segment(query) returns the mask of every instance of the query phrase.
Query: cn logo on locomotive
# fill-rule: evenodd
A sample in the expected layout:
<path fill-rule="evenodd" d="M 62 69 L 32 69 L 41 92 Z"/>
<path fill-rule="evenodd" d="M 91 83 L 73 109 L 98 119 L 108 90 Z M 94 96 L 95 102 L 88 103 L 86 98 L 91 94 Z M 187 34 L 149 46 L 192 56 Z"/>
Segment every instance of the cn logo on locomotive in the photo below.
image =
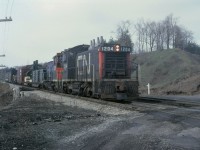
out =
<path fill-rule="evenodd" d="M 90 74 L 90 70 L 91 64 L 90 66 L 91 58 L 91 54 L 89 53 L 87 54 L 81 55 L 77 57 L 77 61 L 78 75 L 82 75 L 82 71 L 84 67 L 85 68 L 87 69 L 87 74 Z"/>

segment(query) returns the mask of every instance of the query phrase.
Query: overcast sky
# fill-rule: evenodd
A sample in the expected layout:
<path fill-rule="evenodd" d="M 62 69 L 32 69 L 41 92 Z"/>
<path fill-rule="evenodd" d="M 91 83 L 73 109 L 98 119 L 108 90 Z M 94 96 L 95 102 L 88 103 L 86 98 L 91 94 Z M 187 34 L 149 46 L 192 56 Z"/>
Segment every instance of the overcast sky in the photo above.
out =
<path fill-rule="evenodd" d="M 142 18 L 145 20 L 158 21 L 163 20 L 168 15 L 172 13 L 174 16 L 179 18 L 179 24 L 187 28 L 186 29 L 191 30 L 194 34 L 195 41 L 200 45 L 200 25 L 199 21 L 200 9 L 200 0 L 0 0 L 0 19 L 4 19 L 6 15 L 12 17 L 13 21 L 5 23 L 0 21 L 0 54 L 6 53 L 6 58 L 0 57 L 0 63 L 9 66 L 24 65 L 31 64 L 36 58 L 40 62 L 47 62 L 52 60 L 52 58 L 56 53 L 68 48 L 81 44 L 90 44 L 90 40 L 99 36 L 103 36 L 107 40 L 111 37 L 116 36 L 111 32 L 116 30 L 117 25 L 122 21 L 129 20 L 133 23 Z"/>

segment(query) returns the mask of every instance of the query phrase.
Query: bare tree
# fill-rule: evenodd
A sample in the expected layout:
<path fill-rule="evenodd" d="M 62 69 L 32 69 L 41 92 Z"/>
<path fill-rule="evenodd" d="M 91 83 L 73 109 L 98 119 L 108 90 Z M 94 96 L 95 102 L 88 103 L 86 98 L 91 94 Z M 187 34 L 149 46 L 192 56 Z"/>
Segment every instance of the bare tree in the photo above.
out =
<path fill-rule="evenodd" d="M 169 49 L 170 49 L 170 45 L 172 45 L 173 49 L 174 47 L 173 48 L 174 42 L 173 44 L 174 40 L 174 27 L 176 26 L 177 22 L 177 18 L 173 17 L 173 14 L 171 14 L 167 16 L 163 22 L 163 24 L 165 28 L 165 38 L 166 48 Z"/>
<path fill-rule="evenodd" d="M 154 22 L 147 22 L 146 25 L 146 31 L 145 29 L 146 33 L 146 43 L 150 46 L 147 48 L 151 50 L 149 51 L 153 51 L 154 45 L 155 47 L 156 35 L 157 35 L 156 32 L 156 23 Z"/>
<path fill-rule="evenodd" d="M 132 47 L 133 43 L 131 38 L 130 29 L 131 25 L 130 21 L 126 20 L 128 21 L 123 21 L 118 25 L 117 30 L 117 39 L 118 43 L 124 46 L 128 46 Z"/>
<path fill-rule="evenodd" d="M 193 40 L 193 36 L 191 31 L 189 31 L 184 28 L 179 26 L 175 26 L 175 31 L 174 29 L 175 33 L 175 42 L 174 44 L 175 48 L 179 48 L 184 50 L 186 46 L 187 46 L 189 42 Z"/>
<path fill-rule="evenodd" d="M 143 20 L 140 20 L 136 25 L 135 23 L 135 27 L 137 38 L 137 44 L 138 50 L 139 52 L 143 52 L 144 51 L 145 39 L 145 24 Z"/>
<path fill-rule="evenodd" d="M 173 48 L 179 48 L 183 49 L 186 47 L 187 43 L 193 39 L 192 34 L 193 33 L 189 31 L 179 25 L 178 25 L 177 21 L 178 19 L 171 14 L 170 14 L 162 21 L 157 22 L 151 21 L 146 21 L 142 20 L 138 21 L 135 25 L 136 34 L 137 38 L 136 45 L 139 52 L 147 51 L 160 50 L 168 49 Z"/>
<path fill-rule="evenodd" d="M 142 19 L 135 24 L 134 26 L 136 38 L 135 45 L 134 45 L 138 52 L 146 52 L 156 50 L 162 50 L 166 49 L 175 48 L 185 49 L 185 48 L 189 42 L 193 40 L 192 32 L 187 30 L 179 25 L 178 26 L 177 18 L 172 15 L 174 14 L 170 14 L 162 21 L 157 22 L 153 21 L 145 21 Z M 118 35 L 115 41 L 112 37 L 109 42 L 112 43 L 117 42 L 123 46 L 128 46 L 133 47 L 133 43 L 131 37 L 131 33 L 130 31 L 131 25 L 130 21 L 126 20 L 128 21 L 122 21 L 117 27 L 116 34 Z"/>
<path fill-rule="evenodd" d="M 163 50 L 164 49 L 164 45 L 165 33 L 165 26 L 164 28 L 163 23 L 159 22 L 158 24 L 157 22 L 156 29 L 156 44 L 157 50 Z"/>

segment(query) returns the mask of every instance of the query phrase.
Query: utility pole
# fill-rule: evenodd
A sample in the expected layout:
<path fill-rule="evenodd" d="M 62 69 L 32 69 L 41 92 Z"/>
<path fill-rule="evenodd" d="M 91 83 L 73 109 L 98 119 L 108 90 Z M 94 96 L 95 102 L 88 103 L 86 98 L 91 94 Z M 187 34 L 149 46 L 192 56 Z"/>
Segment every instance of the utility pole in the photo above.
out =
<path fill-rule="evenodd" d="M 12 18 L 10 16 L 9 18 L 5 17 L 5 19 L 0 19 L 0 22 L 5 22 L 12 21 Z"/>
<path fill-rule="evenodd" d="M 7 67 L 4 65 L 0 65 L 0 67 Z"/>
<path fill-rule="evenodd" d="M 1 68 L 2 67 L 6 67 L 6 66 L 1 64 L 0 67 Z M 1 55 L 0 56 L 1 57 L 5 57 L 5 54 Z"/>
<path fill-rule="evenodd" d="M 0 22 L 5 22 L 12 21 L 12 18 L 10 16 L 9 18 L 5 17 L 5 19 L 0 19 Z M 1 55 L 0 56 L 1 57 L 5 57 L 5 54 Z M 0 65 L 0 67 L 7 67 L 4 65 Z"/>

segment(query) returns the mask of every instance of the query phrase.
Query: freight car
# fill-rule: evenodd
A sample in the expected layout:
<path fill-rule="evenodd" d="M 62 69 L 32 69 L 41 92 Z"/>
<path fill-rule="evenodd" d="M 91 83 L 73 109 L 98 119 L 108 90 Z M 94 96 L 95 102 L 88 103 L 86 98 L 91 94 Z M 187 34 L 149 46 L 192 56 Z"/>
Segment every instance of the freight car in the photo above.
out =
<path fill-rule="evenodd" d="M 51 82 L 53 82 L 53 75 L 55 74 L 53 68 L 54 68 L 53 61 L 48 62 L 43 64 L 38 64 L 38 60 L 37 60 L 33 62 L 32 77 L 32 85 L 30 86 L 35 87 L 42 88 L 46 89 L 51 90 Z"/>
<path fill-rule="evenodd" d="M 17 83 L 23 85 L 24 85 L 25 81 L 24 80 L 26 76 L 28 76 L 32 68 L 32 65 L 27 65 L 25 66 L 21 66 L 16 68 L 17 70 Z"/>
<path fill-rule="evenodd" d="M 17 83 L 17 70 L 14 68 L 4 68 L 0 70 L 0 79 L 1 81 L 5 81 L 11 83 Z"/>
<path fill-rule="evenodd" d="M 130 57 L 131 53 L 131 47 L 122 46 L 118 44 L 112 44 L 104 43 L 103 38 L 98 38 L 95 44 L 95 40 L 91 41 L 91 45 L 80 45 L 66 50 L 54 56 L 54 74 L 53 81 L 55 88 L 59 91 L 71 94 L 77 94 L 82 96 L 102 98 L 103 99 L 129 100 L 136 98 L 138 98 L 138 75 L 137 66 L 133 72 L 131 70 L 131 61 Z M 135 77 L 134 79 L 131 77 Z"/>

